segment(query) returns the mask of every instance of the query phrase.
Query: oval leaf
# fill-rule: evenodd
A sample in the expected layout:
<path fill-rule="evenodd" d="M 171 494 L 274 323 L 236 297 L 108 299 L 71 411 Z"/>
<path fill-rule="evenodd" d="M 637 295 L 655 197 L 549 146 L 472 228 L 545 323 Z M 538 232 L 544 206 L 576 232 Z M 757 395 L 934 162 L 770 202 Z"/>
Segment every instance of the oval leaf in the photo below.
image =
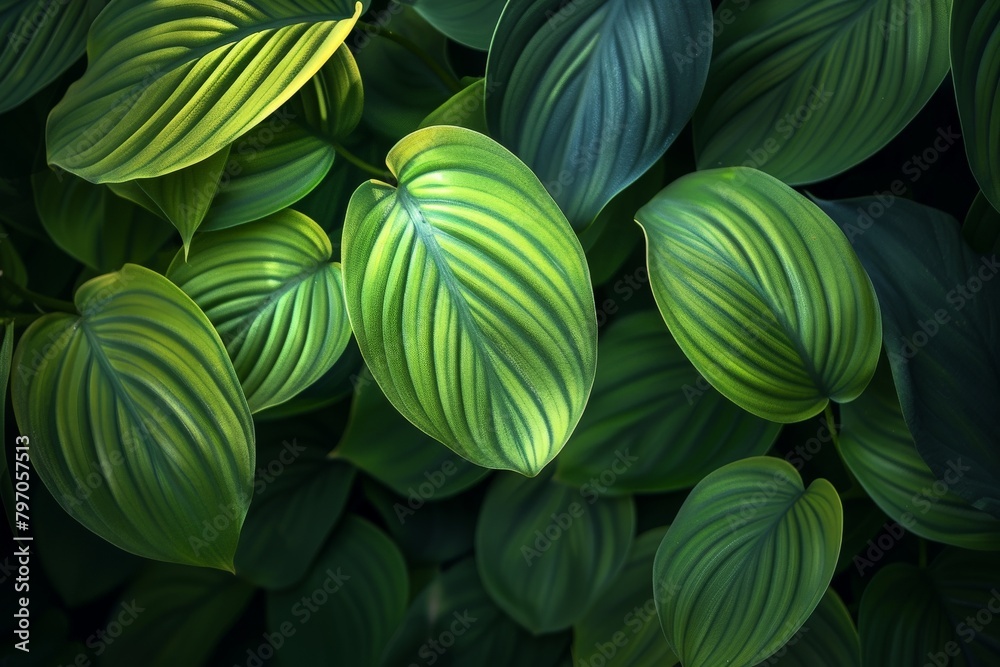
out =
<path fill-rule="evenodd" d="M 480 481 L 490 471 L 469 462 L 418 429 L 398 413 L 375 382 L 366 368 L 357 378 L 349 423 L 333 455 L 345 459 L 419 506 L 429 500 L 441 500 L 457 494 Z"/>
<path fill-rule="evenodd" d="M 342 238 L 345 290 L 352 327 L 369 368 L 391 403 L 414 425 L 478 465 L 536 475 L 562 448 L 583 412 L 596 372 L 596 311 L 583 250 L 563 215 L 535 177 L 515 156 L 485 136 L 461 127 L 430 127 L 410 135 L 391 150 L 386 162 L 399 181 L 398 189 L 375 180 L 361 185 L 351 199 Z"/>
<path fill-rule="evenodd" d="M 671 1 L 655 0 L 580 0 L 568 4 L 560 0 L 511 0 L 501 16 L 487 64 L 487 88 L 495 91 L 487 99 L 487 120 L 493 136 L 519 156 L 537 174 L 577 230 L 589 225 L 615 195 L 640 177 L 663 155 L 694 112 L 707 76 L 708 57 L 679 68 L 670 62 L 670 54 L 679 53 L 712 19 L 708 0 Z"/>
<path fill-rule="evenodd" d="M 254 464 L 254 427 L 237 376 L 215 329 L 191 299 L 161 275 L 135 265 L 126 265 L 121 271 L 90 280 L 77 291 L 75 300 L 82 317 L 54 313 L 38 319 L 22 336 L 15 355 L 12 397 L 18 426 L 32 441 L 31 458 L 36 471 L 62 507 L 86 527 L 124 550 L 154 559 L 233 570 L 233 558 L 251 494 Z M 89 492 L 82 500 L 77 497 L 83 484 Z"/>
<path fill-rule="evenodd" d="M 968 469 L 948 487 L 975 507 L 1000 519 L 1000 435 L 996 427 L 997 407 L 1000 403 L 1000 357 L 996 354 L 1000 324 L 1000 263 L 996 255 L 979 257 L 964 244 L 957 221 L 947 214 L 905 199 L 896 199 L 888 209 L 874 197 L 834 202 L 817 202 L 841 227 L 856 250 L 877 291 L 884 324 L 884 341 L 903 415 L 920 455 L 940 481 L 959 463 Z"/>
<path fill-rule="evenodd" d="M 689 495 L 659 547 L 653 569 L 654 592 L 659 619 L 669 644 L 685 667 L 752 666 L 779 650 L 812 614 L 830 583 L 838 558 L 842 533 L 842 511 L 839 497 L 830 483 L 820 478 L 805 488 L 797 471 L 788 463 L 777 458 L 755 457 L 723 466 L 702 480 Z"/>
<path fill-rule="evenodd" d="M 672 183 L 637 213 L 636 219 L 646 232 L 650 278 L 656 302 L 678 344 L 699 371 L 721 393 L 751 413 L 777 422 L 797 422 L 820 413 L 831 399 L 842 403 L 855 399 L 869 382 L 877 363 L 882 332 L 878 304 L 870 281 L 843 234 L 818 207 L 773 177 L 749 168 L 730 168 L 690 174 Z"/>
<path fill-rule="evenodd" d="M 499 474 L 490 487 L 481 510 L 476 533 L 476 550 L 482 583 L 500 608 L 536 635 L 565 629 L 577 621 L 618 573 L 624 563 L 635 532 L 635 510 L 631 497 L 601 498 L 594 489 L 580 490 L 550 481 L 551 472 L 529 479 L 510 474 Z"/>
<path fill-rule="evenodd" d="M 721 26 L 705 91 L 694 119 L 695 146 L 700 169 L 740 165 L 758 168 L 790 184 L 809 183 L 829 178 L 863 161 L 893 139 L 925 105 L 949 70 L 948 44 L 950 0 L 792 0 L 757 0 L 731 3 L 716 15 L 716 26 Z"/>
<path fill-rule="evenodd" d="M 890 667 L 912 667 L 916 665 L 929 665 L 955 667 L 986 667 L 1000 663 L 1000 624 L 996 621 L 1000 603 L 996 555 L 950 549 L 943 552 L 926 570 L 907 563 L 894 563 L 879 571 L 865 590 L 860 604 L 859 625 L 863 664 Z"/>
<path fill-rule="evenodd" d="M 350 339 L 350 327 L 343 304 L 342 276 L 339 264 L 328 262 L 333 250 L 328 236 L 314 221 L 290 208 L 262 220 L 203 236 L 186 260 L 178 252 L 166 275 L 198 304 L 221 335 L 232 360 L 253 413 L 289 400 L 321 377 L 337 360 Z"/>
<path fill-rule="evenodd" d="M 1000 0 L 954 0 L 951 18 L 951 64 L 964 141 L 972 171 L 984 194 L 996 209 L 1000 210 Z"/>
<path fill-rule="evenodd" d="M 405 613 L 410 585 L 405 562 L 398 548 L 381 531 L 365 520 L 349 514 L 344 519 L 306 577 L 294 587 L 268 594 L 267 615 L 269 630 L 286 636 L 285 644 L 276 655 L 279 664 L 288 667 L 307 665 L 348 665 L 360 667 L 377 667 L 383 650 Z"/>
<path fill-rule="evenodd" d="M 0 8 L 0 33 L 4 41 L 0 54 L 0 114 L 19 105 L 54 80 L 84 53 L 89 27 L 106 4 L 106 0 L 67 0 L 56 2 L 49 0 L 7 0 Z"/>
<path fill-rule="evenodd" d="M 87 53 L 89 66 L 83 77 L 73 84 L 49 116 L 46 135 L 49 162 L 94 182 L 114 182 L 159 176 L 207 159 L 267 117 L 309 80 L 336 51 L 362 12 L 362 2 L 306 0 L 248 1 L 206 0 L 196 3 L 178 3 L 167 0 L 113 0 L 90 28 Z"/>
<path fill-rule="evenodd" d="M 658 622 L 650 577 L 656 551 L 666 531 L 665 527 L 650 530 L 637 537 L 630 550 L 628 558 L 618 577 L 605 589 L 600 597 L 574 626 L 573 656 L 575 664 L 587 666 L 601 664 L 611 667 L 671 667 L 678 663 L 665 640 Z"/>
<path fill-rule="evenodd" d="M 671 336 L 657 311 L 644 311 L 616 321 L 600 340 L 598 371 L 593 393 L 579 426 L 557 460 L 558 480 L 579 486 L 603 475 L 615 478 L 609 493 L 669 491 L 691 487 L 719 466 L 749 456 L 765 454 L 776 438 L 781 426 L 749 414 L 710 387 L 695 370 Z"/>
<path fill-rule="evenodd" d="M 1000 551 L 1000 520 L 973 507 L 948 488 L 964 475 L 968 466 L 959 459 L 945 474 L 943 481 L 938 481 L 918 453 L 899 407 L 899 403 L 887 363 L 883 361 L 871 384 L 859 399 L 841 408 L 842 431 L 839 438 L 839 450 L 846 464 L 868 494 L 886 514 L 911 532 L 922 537 L 969 549 Z"/>
<path fill-rule="evenodd" d="M 1000 251 L 1000 212 L 991 205 L 981 191 L 976 197 L 968 212 L 962 228 L 963 237 L 967 244 L 976 252 L 982 254 L 994 254 Z"/>

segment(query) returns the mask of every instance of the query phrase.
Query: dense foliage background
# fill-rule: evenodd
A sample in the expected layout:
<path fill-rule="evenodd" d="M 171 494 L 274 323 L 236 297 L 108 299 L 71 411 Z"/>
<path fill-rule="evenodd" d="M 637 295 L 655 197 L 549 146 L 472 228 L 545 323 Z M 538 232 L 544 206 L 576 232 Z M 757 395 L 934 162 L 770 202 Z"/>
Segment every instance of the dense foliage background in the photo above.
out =
<path fill-rule="evenodd" d="M 1000 666 L 1000 346 L 1000 0 L 509 0 L 413 0 L 364 4 L 338 0 L 0 0 L 0 122 L 0 297 L 5 453 L 0 483 L 12 548 L 0 558 L 6 665 L 664 666 L 767 665 Z"/>

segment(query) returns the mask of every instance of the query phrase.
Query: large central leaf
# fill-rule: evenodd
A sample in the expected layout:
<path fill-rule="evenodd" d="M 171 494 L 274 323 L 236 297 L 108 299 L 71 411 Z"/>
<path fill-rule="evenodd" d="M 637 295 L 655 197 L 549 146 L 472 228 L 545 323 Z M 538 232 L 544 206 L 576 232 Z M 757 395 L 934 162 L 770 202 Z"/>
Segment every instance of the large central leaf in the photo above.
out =
<path fill-rule="evenodd" d="M 707 0 L 576 0 L 570 4 L 559 0 L 511 0 L 503 11 L 492 43 L 487 68 L 487 118 L 491 133 L 534 169 L 576 229 L 587 226 L 615 195 L 637 179 L 662 156 L 692 115 L 708 73 L 709 54 L 678 67 L 671 56 L 684 50 L 689 40 L 701 37 L 706 25 L 711 39 L 711 7 Z"/>
<path fill-rule="evenodd" d="M 394 147 L 386 162 L 399 181 L 398 189 L 373 180 L 360 186 L 351 199 L 342 239 L 345 293 L 352 327 L 370 371 L 393 405 L 416 426 L 476 464 L 535 475 L 560 451 L 582 414 L 596 373 L 596 311 L 583 250 L 565 218 L 536 178 L 514 155 L 487 137 L 463 128 L 440 126 L 414 132 Z"/>
<path fill-rule="evenodd" d="M 126 265 L 121 271 L 87 281 L 75 295 L 82 317 L 51 313 L 36 321 L 24 334 L 15 353 L 12 398 L 18 425 L 31 439 L 32 464 L 61 506 L 90 530 L 123 549 L 150 558 L 233 570 L 233 556 L 250 499 L 254 465 L 254 429 L 249 409 L 221 340 L 204 314 L 186 295 L 162 276 L 136 265 Z"/>
<path fill-rule="evenodd" d="M 49 162 L 95 182 L 114 182 L 158 176 L 204 160 L 267 117 L 309 80 L 340 46 L 364 8 L 351 0 L 201 0 L 181 3 L 170 0 L 113 0 L 93 24 L 88 41 L 88 68 L 82 79 L 73 84 L 48 118 L 46 142 Z"/>

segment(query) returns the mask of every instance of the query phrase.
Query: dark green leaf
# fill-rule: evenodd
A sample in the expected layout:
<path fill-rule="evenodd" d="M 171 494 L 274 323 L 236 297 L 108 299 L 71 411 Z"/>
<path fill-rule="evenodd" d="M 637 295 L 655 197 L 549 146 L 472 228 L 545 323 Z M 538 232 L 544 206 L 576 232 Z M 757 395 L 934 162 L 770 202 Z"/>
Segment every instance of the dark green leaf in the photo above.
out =
<path fill-rule="evenodd" d="M 861 667 L 861 660 L 858 633 L 851 616 L 838 595 L 830 587 L 807 621 L 785 645 L 757 667 Z"/>
<path fill-rule="evenodd" d="M 510 0 L 501 16 L 487 64 L 487 120 L 492 134 L 531 167 L 578 230 L 588 226 L 610 200 L 649 169 L 662 156 L 692 115 L 705 83 L 709 62 L 707 56 L 680 68 L 670 62 L 670 55 L 681 51 L 712 20 L 709 1 L 663 2 L 659 0 L 580 0 L 567 4 L 559 0 Z"/>

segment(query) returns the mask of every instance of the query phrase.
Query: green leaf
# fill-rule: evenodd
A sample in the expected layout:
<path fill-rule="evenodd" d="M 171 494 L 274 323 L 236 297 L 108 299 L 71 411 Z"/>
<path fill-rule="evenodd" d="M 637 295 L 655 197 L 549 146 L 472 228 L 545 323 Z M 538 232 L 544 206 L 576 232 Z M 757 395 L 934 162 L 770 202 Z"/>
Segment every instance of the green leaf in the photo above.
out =
<path fill-rule="evenodd" d="M 4 41 L 0 54 L 0 114 L 19 105 L 53 81 L 84 53 L 89 27 L 106 4 L 105 0 L 79 0 L 54 2 L 50 0 L 7 0 L 0 4 L 0 33 Z"/>
<path fill-rule="evenodd" d="M 343 520 L 305 579 L 289 589 L 267 593 L 267 615 L 269 631 L 285 635 L 285 645 L 276 655 L 278 664 L 293 667 L 305 665 L 350 665 L 354 667 L 378 667 L 381 653 L 404 615 L 407 604 L 409 584 L 405 562 L 397 547 L 379 530 L 363 519 L 348 514 Z"/>
<path fill-rule="evenodd" d="M 90 280 L 77 290 L 75 303 L 82 315 L 49 314 L 35 321 L 22 336 L 15 353 L 12 398 L 18 426 L 31 440 L 31 464 L 63 509 L 95 533 L 124 550 L 150 558 L 232 570 L 238 535 L 250 501 L 254 463 L 254 431 L 250 412 L 221 340 L 201 310 L 173 284 L 154 272 L 129 263 L 120 271 Z M 78 497 L 84 484 L 90 493 L 82 500 Z"/>
<path fill-rule="evenodd" d="M 699 169 L 739 165 L 758 168 L 789 184 L 813 183 L 843 172 L 881 149 L 912 120 L 942 82 L 949 69 L 948 41 L 951 0 L 931 0 L 915 3 L 910 0 L 763 0 L 752 2 L 737 2 L 720 9 L 715 18 L 722 28 L 716 41 L 708 81 L 694 121 L 695 146 Z"/>
<path fill-rule="evenodd" d="M 107 186 L 94 184 L 65 172 L 57 174 L 47 169 L 34 175 L 32 181 L 37 212 L 45 230 L 58 247 L 71 256 L 99 272 L 115 271 L 127 263 L 144 263 L 173 235 L 173 230 L 143 208 L 117 196 Z"/>
<path fill-rule="evenodd" d="M 965 242 L 976 252 L 982 254 L 994 254 L 1000 252 L 1000 212 L 991 205 L 981 191 L 976 197 L 967 214 L 962 231 Z"/>
<path fill-rule="evenodd" d="M 843 524 L 840 500 L 831 483 L 819 478 L 806 489 L 794 468 L 782 459 L 755 457 L 723 466 L 702 480 L 688 496 L 657 551 L 653 572 L 655 603 L 667 641 L 685 667 L 726 665 L 745 667 L 756 664 L 781 648 L 812 614 L 830 583 L 838 560 Z"/>
<path fill-rule="evenodd" d="M 1000 0 L 954 0 L 951 16 L 951 64 L 956 97 L 963 133 L 963 138 L 972 171 L 985 196 L 996 209 L 1000 209 Z"/>
<path fill-rule="evenodd" d="M 995 621 L 1000 605 L 1000 591 L 997 587 L 996 555 L 949 549 L 944 552 L 926 569 L 906 563 L 894 563 L 879 571 L 865 590 L 860 606 L 859 625 L 863 664 L 890 667 L 911 667 L 915 665 L 947 665 L 951 667 L 987 667 L 1000 663 L 1000 624 Z"/>
<path fill-rule="evenodd" d="M 398 494 L 420 502 L 448 498 L 479 482 L 490 471 L 464 459 L 418 429 L 399 414 L 373 379 L 367 367 L 358 377 L 348 425 L 333 455 L 345 459 L 389 487 Z"/>
<path fill-rule="evenodd" d="M 603 592 L 587 612 L 574 626 L 573 656 L 575 664 L 591 665 L 603 664 L 609 667 L 671 667 L 677 664 L 677 658 L 672 654 L 659 626 L 650 576 L 656 551 L 666 531 L 665 527 L 650 530 L 637 537 L 629 552 L 628 558 L 620 574 Z"/>
<path fill-rule="evenodd" d="M 774 421 L 789 423 L 803 420 L 820 413 L 831 399 L 844 404 L 856 398 L 866 386 L 876 368 L 882 332 L 878 304 L 870 281 L 843 234 L 816 205 L 769 175 L 745 167 L 693 173 L 672 183 L 637 213 L 636 219 L 646 232 L 650 278 L 657 304 L 679 346 L 711 385 L 746 411 Z"/>
<path fill-rule="evenodd" d="M 391 403 L 416 426 L 477 465 L 535 475 L 560 451 L 582 414 L 596 371 L 596 310 L 583 251 L 573 231 L 535 176 L 513 154 L 483 135 L 458 127 L 431 127 L 411 134 L 390 151 L 386 162 L 399 182 L 398 189 L 374 180 L 360 186 L 351 199 L 342 239 L 345 290 L 352 327 L 369 368 Z"/>
<path fill-rule="evenodd" d="M 839 450 L 846 464 L 868 494 L 886 514 L 911 532 L 922 537 L 968 549 L 1000 551 L 1000 519 L 978 510 L 949 490 L 949 481 L 959 478 L 967 472 L 960 462 L 945 473 L 944 481 L 938 481 L 918 453 L 902 415 L 888 365 L 884 360 L 871 384 L 858 400 L 841 408 L 842 431 L 839 440 Z"/>
<path fill-rule="evenodd" d="M 485 101 L 487 93 L 485 79 L 479 78 L 473 80 L 460 91 L 456 93 L 424 118 L 418 129 L 439 125 L 450 125 L 462 127 L 476 131 L 482 134 L 489 135 L 485 114 Z"/>
<path fill-rule="evenodd" d="M 895 200 L 888 209 L 874 197 L 833 202 L 817 202 L 840 225 L 857 252 L 877 291 L 884 325 L 884 339 L 902 412 L 920 455 L 938 480 L 954 477 L 953 466 L 969 467 L 949 489 L 977 508 L 1000 518 L 1000 439 L 996 427 L 996 410 L 1000 400 L 1000 359 L 996 354 L 1000 324 L 1000 282 L 995 278 L 1000 268 L 995 255 L 981 258 L 964 245 L 957 222 L 947 214 L 904 199 Z"/>
<path fill-rule="evenodd" d="M 864 492 L 853 496 L 841 495 L 844 518 L 844 531 L 836 573 L 839 574 L 853 565 L 859 569 L 859 574 L 863 574 L 865 563 L 863 557 L 859 556 L 865 547 L 870 547 L 869 541 L 883 530 L 902 531 L 899 527 L 892 527 L 887 522 L 887 517 L 871 499 Z"/>
<path fill-rule="evenodd" d="M 511 474 L 498 474 L 489 488 L 481 510 L 476 535 L 476 553 L 483 584 L 500 608 L 535 635 L 566 629 L 579 619 L 622 568 L 635 532 L 635 509 L 631 497 L 603 498 L 592 488 L 579 490 L 551 481 L 551 468 L 533 479 Z"/>
<path fill-rule="evenodd" d="M 312 441 L 320 438 L 280 440 L 276 437 L 263 447 L 258 444 L 257 467 L 254 483 L 254 497 L 243 527 L 235 560 L 237 574 L 258 586 L 270 589 L 279 589 L 292 585 L 303 577 L 341 515 L 347 503 L 355 472 L 353 468 L 345 463 L 326 460 L 324 447 Z M 264 438 L 258 435 L 258 442 L 264 442 Z"/>
<path fill-rule="evenodd" d="M 590 0 L 566 5 L 560 0 L 511 0 L 501 16 L 487 63 L 487 88 L 496 91 L 487 98 L 486 111 L 491 134 L 528 164 L 555 198 L 575 228 L 584 229 L 616 194 L 640 177 L 663 155 L 692 115 L 705 84 L 709 64 L 707 56 L 684 67 L 673 67 L 669 54 L 680 52 L 712 19 L 709 1 L 663 2 L 659 0 Z"/>
<path fill-rule="evenodd" d="M 505 0 L 401 0 L 401 4 L 410 5 L 425 19 L 437 29 L 453 40 L 471 48 L 486 51 L 489 47 L 496 26 L 505 4 Z"/>
<path fill-rule="evenodd" d="M 397 631 L 387 646 L 381 662 L 382 667 L 397 667 L 414 664 L 434 664 L 444 667 L 460 667 L 464 665 L 483 667 L 554 667 L 565 650 L 565 642 L 560 635 L 533 637 L 495 606 L 480 581 L 474 560 L 468 557 L 437 576 L 413 601 Z"/>
<path fill-rule="evenodd" d="M 194 666 L 206 664 L 216 644 L 239 619 L 253 596 L 254 589 L 238 579 L 216 571 L 171 565 L 153 564 L 124 593 L 119 603 L 112 608 L 111 622 L 128 623 L 114 641 L 93 642 L 104 649 L 100 664 L 107 667 L 134 667 L 137 656 L 143 656 L 142 664 L 149 667 Z"/>
<path fill-rule="evenodd" d="M 63 602 L 70 607 L 91 603 L 119 588 L 134 576 L 143 561 L 100 538 L 64 512 L 48 492 L 40 488 L 32 488 L 30 492 L 30 522 L 37 554 L 49 580 Z M 80 497 L 90 490 L 85 485 L 76 500 L 86 500 Z"/>
<path fill-rule="evenodd" d="M 360 71 L 347 45 L 342 45 L 313 78 L 281 109 L 232 144 L 229 162 L 202 226 L 203 230 L 217 230 L 259 219 L 293 205 L 315 188 L 329 172 L 334 162 L 336 144 L 349 134 L 360 121 L 364 100 Z"/>
<path fill-rule="evenodd" d="M 142 191 L 146 198 L 156 206 L 160 214 L 180 232 L 186 256 L 190 248 L 191 240 L 206 215 L 217 185 L 227 163 L 230 150 L 228 146 L 199 162 L 182 169 L 158 177 L 137 180 L 136 184 Z"/>
<path fill-rule="evenodd" d="M 214 155 L 276 110 L 313 76 L 339 47 L 364 9 L 362 2 L 306 0 L 251 0 L 237 4 L 221 0 L 177 4 L 168 0 L 112 1 L 91 26 L 88 42 L 88 67 L 83 77 L 73 84 L 49 116 L 46 135 L 49 162 L 94 182 L 114 182 L 159 176 L 191 165 Z"/>
<path fill-rule="evenodd" d="M 255 414 L 254 418 L 256 423 L 279 420 L 315 412 L 348 397 L 352 394 L 354 381 L 363 368 L 363 361 L 356 343 L 352 337 L 345 350 L 331 369 L 315 382 L 295 397 L 286 402 Z"/>
<path fill-rule="evenodd" d="M 759 663 L 758 667 L 860 667 L 861 661 L 858 633 L 850 614 L 838 595 L 830 587 L 813 613 L 801 628 L 786 644 L 767 660 Z"/>
<path fill-rule="evenodd" d="M 186 260 L 179 251 L 167 271 L 167 276 L 197 303 L 215 327 L 225 343 L 253 413 L 289 400 L 321 377 L 337 360 L 350 339 L 350 327 L 343 304 L 341 266 L 329 262 L 332 250 L 328 236 L 315 222 L 290 208 L 258 221 L 203 236 Z"/>
<path fill-rule="evenodd" d="M 598 371 L 593 393 L 580 424 L 557 460 L 557 480 L 574 485 L 584 485 L 597 478 L 612 493 L 662 492 L 691 487 L 722 464 L 767 452 L 781 429 L 780 425 L 751 415 L 707 385 L 681 351 L 656 311 L 643 311 L 617 320 L 600 340 Z"/>

